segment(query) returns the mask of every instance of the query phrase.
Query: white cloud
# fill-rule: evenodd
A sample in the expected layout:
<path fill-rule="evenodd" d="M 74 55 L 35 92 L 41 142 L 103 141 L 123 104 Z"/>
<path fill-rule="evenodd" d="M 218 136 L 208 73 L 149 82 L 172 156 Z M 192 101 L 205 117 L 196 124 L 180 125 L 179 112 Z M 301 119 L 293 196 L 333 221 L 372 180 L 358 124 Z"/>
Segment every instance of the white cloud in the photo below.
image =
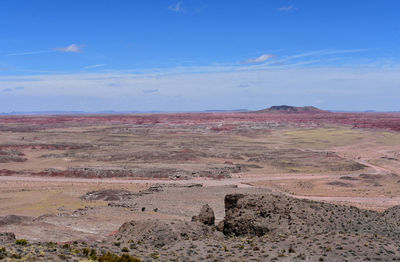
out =
<path fill-rule="evenodd" d="M 265 107 L 269 104 L 296 103 L 312 104 L 317 100 L 332 101 L 320 105 L 324 108 L 339 109 L 363 109 L 364 104 L 354 103 L 361 97 L 370 97 L 371 101 L 366 101 L 371 108 L 398 108 L 398 101 L 386 102 L 378 102 L 383 99 L 374 99 L 380 96 L 395 97 L 399 96 L 398 86 L 400 85 L 400 67 L 390 69 L 374 68 L 322 67 L 264 67 L 242 66 L 224 68 L 220 67 L 212 68 L 183 69 L 173 70 L 131 73 L 118 71 L 97 73 L 85 73 L 0 77 L 0 84 L 5 87 L 25 85 L 25 89 L 18 92 L 20 97 L 47 99 L 45 103 L 50 103 L 55 98 L 63 99 L 65 97 L 75 98 L 90 97 L 95 110 L 101 110 L 106 102 L 114 101 L 115 105 L 111 109 L 130 110 L 192 110 L 222 107 L 229 108 L 246 108 L 253 109 Z M 0 111 L 9 110 L 20 110 L 15 103 L 8 109 L 0 103 Z M 14 94 L 4 89 L 4 96 Z M 243 88 L 235 88 L 239 83 L 243 83 Z M 119 83 L 111 88 L 109 84 L 115 82 Z M 352 101 L 345 104 L 343 100 Z M 80 110 L 85 108 L 76 108 Z"/>
<path fill-rule="evenodd" d="M 75 44 L 72 44 L 66 47 L 58 48 L 54 48 L 54 50 L 62 52 L 70 52 L 75 53 L 82 52 L 82 50 L 83 46 L 79 46 Z"/>
<path fill-rule="evenodd" d="M 261 63 L 264 62 L 269 59 L 275 56 L 271 54 L 264 54 L 256 58 L 251 58 L 244 61 L 242 62 L 245 64 Z"/>
<path fill-rule="evenodd" d="M 278 11 L 284 12 L 288 12 L 296 10 L 298 8 L 296 8 L 292 5 L 288 5 L 290 6 L 285 6 L 278 8 Z"/>
<path fill-rule="evenodd" d="M 107 65 L 105 64 L 93 64 L 95 65 L 91 65 L 83 67 L 85 69 L 90 69 L 94 68 L 103 67 Z"/>
<path fill-rule="evenodd" d="M 90 71 L 66 74 L 36 74 L 21 76 L 0 76 L 0 100 L 7 103 L 6 97 L 37 99 L 44 99 L 46 105 L 53 103 L 53 98 L 62 99 L 69 96 L 72 102 L 83 97 L 91 98 L 93 108 L 102 109 L 105 103 L 112 109 L 159 110 L 191 110 L 215 108 L 247 108 L 252 109 L 266 107 L 267 104 L 288 104 L 297 103 L 312 104 L 316 101 L 326 101 L 320 106 L 332 109 L 362 109 L 367 106 L 369 108 L 398 110 L 398 102 L 393 100 L 399 96 L 400 76 L 400 64 L 393 64 L 389 67 L 378 64 L 369 65 L 368 61 L 361 64 L 355 64 L 353 59 L 347 54 L 367 51 L 367 49 L 356 49 L 352 50 L 319 50 L 284 56 L 268 61 L 270 54 L 250 59 L 251 64 L 236 64 L 183 67 L 160 69 L 127 70 L 94 72 Z M 21 102 L 19 106 L 15 103 L 10 103 L 8 108 L 0 103 L 0 111 L 17 111 L 24 106 L 29 107 L 29 103 Z M 4 88 L 23 86 L 26 88 L 14 93 Z M 342 60 L 330 62 L 334 57 Z M 361 98 L 365 98 L 365 102 L 359 102 Z M 389 103 L 384 99 L 392 99 Z"/>
<path fill-rule="evenodd" d="M 176 2 L 178 3 L 170 4 L 172 5 L 168 6 L 168 9 L 174 12 L 183 12 L 184 10 L 184 9 L 181 4 L 181 2 Z"/>

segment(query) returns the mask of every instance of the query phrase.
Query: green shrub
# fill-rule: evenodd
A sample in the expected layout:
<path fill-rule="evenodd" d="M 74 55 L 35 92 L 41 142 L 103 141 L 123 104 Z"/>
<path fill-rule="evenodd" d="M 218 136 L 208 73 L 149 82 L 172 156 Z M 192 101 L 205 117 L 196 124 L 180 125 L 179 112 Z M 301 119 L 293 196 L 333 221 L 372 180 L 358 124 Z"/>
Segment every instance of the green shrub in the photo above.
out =
<path fill-rule="evenodd" d="M 18 245 L 27 245 L 28 243 L 28 241 L 24 239 L 17 239 L 15 243 Z"/>
<path fill-rule="evenodd" d="M 52 247 L 53 248 L 57 246 L 57 243 L 53 242 L 52 243 L 51 241 L 47 243 L 48 248 L 49 247 Z"/>
<path fill-rule="evenodd" d="M 66 260 L 68 258 L 63 254 L 59 254 L 58 257 L 63 260 Z"/>
<path fill-rule="evenodd" d="M 84 248 L 83 247 L 82 252 L 85 256 L 89 256 L 90 250 L 88 248 Z"/>
<path fill-rule="evenodd" d="M 15 253 L 11 255 L 11 258 L 16 259 L 21 259 L 22 258 L 21 255 L 17 254 L 15 254 Z"/>
<path fill-rule="evenodd" d="M 5 259 L 3 258 L 7 257 L 7 253 L 5 248 L 3 247 L 1 248 L 0 249 L 0 260 Z"/>
<path fill-rule="evenodd" d="M 95 249 L 91 249 L 89 256 L 89 259 L 93 260 L 97 260 L 97 251 Z"/>

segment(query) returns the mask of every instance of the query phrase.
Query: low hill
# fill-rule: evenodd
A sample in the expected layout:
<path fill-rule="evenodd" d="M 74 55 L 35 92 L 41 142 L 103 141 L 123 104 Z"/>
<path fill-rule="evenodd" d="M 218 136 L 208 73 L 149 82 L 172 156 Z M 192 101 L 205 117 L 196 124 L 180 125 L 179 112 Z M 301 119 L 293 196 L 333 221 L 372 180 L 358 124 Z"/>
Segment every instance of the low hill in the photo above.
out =
<path fill-rule="evenodd" d="M 254 112 L 259 113 L 325 113 L 329 111 L 322 110 L 312 106 L 308 106 L 298 107 L 285 105 L 282 105 L 278 106 L 272 106 L 269 108 L 257 111 Z"/>

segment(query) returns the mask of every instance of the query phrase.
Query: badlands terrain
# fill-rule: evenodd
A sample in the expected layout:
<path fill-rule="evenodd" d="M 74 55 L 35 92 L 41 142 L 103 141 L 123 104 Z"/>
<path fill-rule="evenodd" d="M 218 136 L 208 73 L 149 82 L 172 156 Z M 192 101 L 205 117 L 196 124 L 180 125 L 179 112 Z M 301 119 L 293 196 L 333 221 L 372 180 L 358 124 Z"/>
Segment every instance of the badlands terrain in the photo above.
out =
<path fill-rule="evenodd" d="M 254 112 L 109 115 L 0 116 L 0 260 L 51 261 L 353 261 L 379 261 L 400 260 L 400 113 L 331 113 L 311 107 L 278 106 Z"/>

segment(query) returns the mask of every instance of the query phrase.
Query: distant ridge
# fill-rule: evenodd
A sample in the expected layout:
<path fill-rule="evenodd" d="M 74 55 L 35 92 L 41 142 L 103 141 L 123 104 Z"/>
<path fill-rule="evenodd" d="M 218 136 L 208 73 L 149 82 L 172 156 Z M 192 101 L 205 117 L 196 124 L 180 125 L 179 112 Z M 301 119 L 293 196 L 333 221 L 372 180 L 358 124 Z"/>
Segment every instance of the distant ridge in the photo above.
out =
<path fill-rule="evenodd" d="M 309 113 L 307 114 L 316 113 L 326 113 L 330 111 L 328 111 L 322 110 L 312 106 L 308 106 L 298 107 L 285 105 L 282 105 L 278 106 L 272 106 L 269 108 L 261 110 L 255 111 L 253 112 L 260 113 Z"/>

